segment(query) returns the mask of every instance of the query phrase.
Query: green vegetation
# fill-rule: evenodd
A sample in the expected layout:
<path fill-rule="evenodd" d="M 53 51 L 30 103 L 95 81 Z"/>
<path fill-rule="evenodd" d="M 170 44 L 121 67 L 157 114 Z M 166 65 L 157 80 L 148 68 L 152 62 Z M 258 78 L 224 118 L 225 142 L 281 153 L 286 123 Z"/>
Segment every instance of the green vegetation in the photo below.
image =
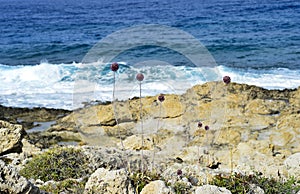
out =
<path fill-rule="evenodd" d="M 132 184 L 135 189 L 136 193 L 140 193 L 144 187 L 146 185 L 152 181 L 158 180 L 162 180 L 162 178 L 159 173 L 154 172 L 146 171 L 143 173 L 139 171 L 137 172 L 133 172 L 130 176 L 131 182 Z"/>
<path fill-rule="evenodd" d="M 223 175 L 221 174 L 214 177 L 210 184 L 215 185 L 219 187 L 224 187 L 231 191 L 234 194 L 247 193 L 251 192 L 251 185 L 255 185 L 261 187 L 259 188 L 263 189 L 266 194 L 292 194 L 297 193 L 300 189 L 300 180 L 296 180 L 293 176 L 286 181 L 279 181 L 273 178 L 267 178 L 258 173 L 257 173 L 253 175 L 244 175 L 236 173 L 232 175 Z"/>
<path fill-rule="evenodd" d="M 186 183 L 182 181 L 177 181 L 173 186 L 174 189 L 176 194 L 182 194 L 191 193 L 189 192 L 191 188 L 187 183 Z"/>
<path fill-rule="evenodd" d="M 136 194 L 137 193 L 140 193 L 145 186 L 149 183 L 156 180 L 161 180 L 166 182 L 166 180 L 158 173 L 154 171 L 146 171 L 143 173 L 140 171 L 136 172 L 134 172 L 130 175 L 131 183 L 135 189 Z M 165 184 L 170 187 L 174 190 L 176 194 L 184 194 L 189 193 L 189 192 L 191 188 L 186 182 L 179 180 L 174 183 L 175 184 L 167 183 Z"/>
<path fill-rule="evenodd" d="M 89 169 L 88 164 L 89 163 L 87 158 L 80 150 L 76 150 L 72 148 L 53 148 L 39 155 L 34 156 L 24 167 L 20 172 L 21 175 L 27 178 L 39 179 L 43 181 L 50 181 L 48 180 L 60 181 L 71 178 L 76 179 L 83 177 L 91 173 Z"/>
<path fill-rule="evenodd" d="M 80 194 L 84 192 L 85 185 L 87 181 L 87 179 L 82 180 L 84 181 L 79 181 L 68 179 L 62 181 L 54 184 L 48 184 L 40 187 L 41 190 L 55 194 L 64 193 L 69 193 Z"/>
<path fill-rule="evenodd" d="M 39 155 L 34 156 L 24 167 L 20 172 L 21 175 L 29 179 L 39 179 L 45 182 L 51 180 L 56 181 L 56 182 L 43 185 L 40 189 L 47 192 L 56 193 L 66 192 L 77 193 L 82 193 L 87 179 L 92 172 L 90 171 L 88 158 L 78 149 L 58 147 L 59 148 L 53 148 Z M 260 173 L 249 175 L 245 175 L 237 173 L 229 175 L 220 174 L 213 177 L 209 184 L 227 188 L 229 190 L 234 194 L 247 193 L 253 192 L 253 186 L 257 186 L 264 190 L 265 194 L 296 194 L 300 189 L 300 179 L 292 177 L 285 181 L 280 181 L 273 178 L 266 178 Z M 145 171 L 137 171 L 131 173 L 130 177 L 132 186 L 135 188 L 136 193 L 140 193 L 144 187 L 146 185 L 152 181 L 159 180 L 165 181 L 163 177 L 157 172 Z M 181 180 L 178 180 L 171 185 L 170 183 L 166 184 L 171 187 L 176 194 L 183 194 L 191 192 L 191 187 Z M 177 172 L 178 176 L 182 174 L 181 170 Z M 85 178 L 80 181 L 74 179 L 78 179 L 81 178 Z"/>

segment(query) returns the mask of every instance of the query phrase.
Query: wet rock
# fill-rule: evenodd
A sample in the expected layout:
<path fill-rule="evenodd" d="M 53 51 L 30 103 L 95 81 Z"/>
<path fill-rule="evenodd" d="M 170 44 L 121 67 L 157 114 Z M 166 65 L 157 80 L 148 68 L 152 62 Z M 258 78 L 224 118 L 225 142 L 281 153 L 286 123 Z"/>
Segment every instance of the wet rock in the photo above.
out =
<path fill-rule="evenodd" d="M 54 145 L 57 145 L 61 140 L 62 142 L 63 138 L 55 134 L 39 132 L 34 132 L 32 133 L 28 133 L 26 137 L 26 140 L 31 144 L 38 148 L 43 149 L 48 148 Z"/>
<path fill-rule="evenodd" d="M 38 107 L 40 108 L 25 108 L 7 107 L 0 105 L 0 119 L 16 124 L 21 124 L 24 128 L 26 130 L 31 128 L 34 127 L 34 122 L 46 122 L 55 120 L 61 117 L 65 116 L 71 112 L 71 111 L 60 109 L 53 109 Z"/>

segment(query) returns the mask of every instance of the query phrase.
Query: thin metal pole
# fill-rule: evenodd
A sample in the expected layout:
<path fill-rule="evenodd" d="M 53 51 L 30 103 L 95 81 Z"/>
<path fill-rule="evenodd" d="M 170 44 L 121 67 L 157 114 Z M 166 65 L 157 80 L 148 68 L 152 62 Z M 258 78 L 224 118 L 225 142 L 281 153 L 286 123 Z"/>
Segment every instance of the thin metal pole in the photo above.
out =
<path fill-rule="evenodd" d="M 142 91 L 141 86 L 142 84 L 140 80 L 139 84 L 139 88 L 140 92 L 139 90 L 140 98 L 140 113 L 141 129 L 141 137 L 142 141 L 141 154 L 141 165 L 142 175 L 144 172 L 144 156 L 143 152 L 144 146 L 144 137 L 143 126 L 142 111 L 142 102 L 141 93 Z"/>
<path fill-rule="evenodd" d="M 122 138 L 121 137 L 121 132 L 119 124 L 118 117 L 116 110 L 116 102 L 115 95 L 116 83 L 115 79 L 116 80 L 115 72 L 113 72 L 113 111 L 115 118 L 116 123 L 118 130 L 118 136 L 120 141 L 122 152 L 123 150 L 123 156 L 124 154 L 125 149 Z M 126 171 L 127 171 L 128 163 L 128 159 L 126 153 L 125 156 L 127 161 L 125 163 L 122 158 L 122 162 L 124 166 Z"/>

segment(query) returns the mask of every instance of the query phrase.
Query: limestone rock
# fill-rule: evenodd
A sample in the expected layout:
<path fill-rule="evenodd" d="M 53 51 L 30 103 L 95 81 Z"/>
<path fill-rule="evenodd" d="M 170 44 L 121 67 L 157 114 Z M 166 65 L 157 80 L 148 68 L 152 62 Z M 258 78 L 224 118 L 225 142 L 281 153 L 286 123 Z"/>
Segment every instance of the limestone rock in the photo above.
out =
<path fill-rule="evenodd" d="M 300 168 L 300 153 L 296 153 L 290 156 L 284 161 L 285 165 L 289 168 Z"/>
<path fill-rule="evenodd" d="M 285 166 L 289 169 L 293 169 L 296 170 L 297 168 L 300 173 L 300 153 L 296 153 L 292 155 L 287 158 L 284 162 Z"/>
<path fill-rule="evenodd" d="M 289 143 L 291 142 L 294 137 L 292 133 L 288 132 L 280 131 L 282 132 L 273 132 L 270 136 L 270 140 L 272 143 L 272 144 L 280 146 L 285 146 Z"/>
<path fill-rule="evenodd" d="M 254 114 L 247 114 L 249 113 L 245 114 L 247 126 L 250 129 L 254 131 L 257 131 L 266 129 L 271 126 L 275 125 L 276 121 L 276 118 L 273 116 L 264 115 Z"/>
<path fill-rule="evenodd" d="M 183 111 L 183 106 L 181 102 L 180 101 L 180 97 L 176 95 L 169 95 L 165 97 L 167 99 L 162 103 L 163 109 L 163 117 L 168 118 L 174 118 L 178 117 L 182 115 L 184 110 Z"/>
<path fill-rule="evenodd" d="M 208 194 L 231 194 L 231 192 L 227 189 L 222 187 L 218 187 L 214 185 L 202 185 L 204 186 L 197 187 L 195 191 L 195 194 L 205 194 L 203 193 Z"/>
<path fill-rule="evenodd" d="M 103 126 L 104 132 L 109 136 L 120 138 L 118 137 L 121 136 L 121 138 L 124 138 L 129 136 L 133 134 L 133 130 L 135 125 L 136 124 L 131 122 L 127 122 L 125 123 L 120 123 L 119 125 L 111 126 Z"/>
<path fill-rule="evenodd" d="M 17 125 L 11 124 L 5 121 L 0 121 L 0 155 L 2 155 L 8 153 L 17 152 L 21 152 L 22 148 L 22 142 L 21 142 L 23 137 L 26 133 L 22 127 L 21 125 Z"/>
<path fill-rule="evenodd" d="M 23 147 L 22 148 L 22 152 L 28 156 L 33 156 L 33 155 L 42 153 L 41 149 L 32 144 L 26 139 L 22 139 L 22 143 Z"/>
<path fill-rule="evenodd" d="M 246 110 L 252 113 L 252 114 L 267 115 L 279 114 L 281 110 L 285 108 L 287 105 L 287 103 L 285 101 L 281 100 L 272 100 L 260 99 L 257 99 L 250 101 L 246 107 Z"/>
<path fill-rule="evenodd" d="M 133 188 L 131 186 L 130 181 L 125 170 L 123 169 L 110 171 L 104 168 L 99 168 L 92 174 L 85 186 L 85 190 L 84 193 L 104 193 L 111 194 L 124 193 L 133 194 L 134 192 Z"/>
<path fill-rule="evenodd" d="M 298 111 L 300 108 L 300 87 L 298 87 L 298 89 L 296 91 L 292 92 L 290 100 L 290 103 L 295 106 L 297 107 L 295 107 Z"/>
<path fill-rule="evenodd" d="M 215 141 L 213 142 L 220 145 L 225 144 L 229 144 L 234 145 L 238 144 L 241 140 L 241 134 L 239 129 L 222 129 L 218 131 L 217 132 L 215 136 Z"/>
<path fill-rule="evenodd" d="M 39 188 L 35 186 L 25 178 L 19 175 L 17 169 L 12 166 L 8 165 L 6 165 L 1 159 L 0 162 L 0 170 L 1 174 L 0 179 L 0 193 L 9 194 L 39 194 L 40 192 Z"/>
<path fill-rule="evenodd" d="M 64 131 L 74 133 L 74 137 L 79 134 L 83 141 L 89 145 L 97 145 L 123 148 L 120 144 L 119 131 L 126 150 L 130 153 L 142 149 L 141 140 L 140 100 L 142 104 L 142 110 L 144 141 L 144 153 L 149 153 L 153 151 L 153 139 L 155 143 L 155 162 L 159 163 L 171 158 L 181 157 L 184 164 L 188 163 L 193 164 L 202 159 L 201 165 L 205 166 L 209 163 L 218 161 L 222 163 L 217 170 L 228 170 L 232 167 L 242 171 L 260 171 L 267 175 L 276 175 L 278 171 L 284 176 L 288 173 L 283 163 L 284 159 L 300 150 L 299 140 L 300 134 L 300 100 L 300 87 L 296 90 L 269 90 L 244 84 L 232 83 L 226 85 L 220 82 L 210 82 L 200 85 L 196 85 L 181 95 L 165 95 L 165 101 L 161 103 L 157 100 L 157 96 L 138 98 L 110 103 L 92 105 L 88 107 L 74 111 L 65 117 L 60 119 L 47 131 L 51 133 L 61 132 L 58 136 L 64 135 Z M 93 164 L 101 163 L 97 168 L 106 166 L 111 167 L 114 160 L 118 167 L 126 167 L 117 159 L 113 159 L 112 155 L 124 159 L 123 154 L 116 152 L 108 157 L 108 161 L 102 163 L 105 154 L 97 151 L 89 153 L 94 160 Z M 208 132 L 196 125 L 200 121 L 211 128 Z M 167 133 L 159 133 L 162 128 Z M 205 153 L 209 148 L 209 158 Z M 116 118 L 119 124 L 117 126 Z"/>
<path fill-rule="evenodd" d="M 155 144 L 156 149 L 160 149 L 160 147 L 164 144 L 166 144 L 166 141 L 171 139 L 171 137 L 174 137 L 174 132 L 164 129 L 159 129 L 157 133 L 153 134 L 144 134 L 143 143 L 143 148 L 142 145 L 142 139 L 141 135 L 133 135 L 129 137 L 126 138 L 123 142 L 125 149 L 138 150 L 144 149 L 145 150 L 153 150 L 154 142 Z"/>
<path fill-rule="evenodd" d="M 106 125 L 112 126 L 116 124 L 115 116 L 114 113 L 112 104 L 109 105 L 99 106 L 97 110 L 97 117 L 99 121 L 100 126 L 101 125 L 103 125 L 108 126 Z"/>
<path fill-rule="evenodd" d="M 250 191 L 247 193 L 252 194 L 252 193 L 255 194 L 264 194 L 265 193 L 263 189 L 258 186 L 254 184 L 251 184 L 250 187 Z"/>
<path fill-rule="evenodd" d="M 277 123 L 277 128 L 278 130 L 282 130 L 297 133 L 295 134 L 300 134 L 300 130 L 299 132 L 300 126 L 300 121 L 299 123 L 300 118 L 300 114 L 289 114 L 282 117 L 280 118 Z"/>
<path fill-rule="evenodd" d="M 143 142 L 143 146 L 142 144 L 142 140 L 140 135 L 134 135 L 129 137 L 123 142 L 124 144 L 125 149 L 139 150 L 143 149 L 144 150 L 151 150 L 153 146 L 152 139 L 151 137 L 145 136 L 144 135 Z"/>
<path fill-rule="evenodd" d="M 127 152 L 121 152 L 120 150 L 112 148 L 99 147 L 93 146 L 83 146 L 79 148 L 82 152 L 83 154 L 87 156 L 90 163 L 90 169 L 94 171 L 98 169 L 98 168 L 105 167 L 112 169 L 118 169 L 124 167 L 124 163 L 128 162 L 130 161 L 126 161 L 127 157 L 126 156 Z"/>
<path fill-rule="evenodd" d="M 153 181 L 148 184 L 142 189 L 141 194 L 169 194 L 174 193 L 165 185 L 164 181 L 160 180 L 155 180 L 157 181 Z"/>

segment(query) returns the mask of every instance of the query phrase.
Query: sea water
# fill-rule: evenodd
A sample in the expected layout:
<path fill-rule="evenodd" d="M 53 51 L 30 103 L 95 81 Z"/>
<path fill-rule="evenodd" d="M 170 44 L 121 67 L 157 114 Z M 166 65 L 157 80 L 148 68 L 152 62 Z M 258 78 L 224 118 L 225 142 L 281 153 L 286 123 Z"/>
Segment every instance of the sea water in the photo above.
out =
<path fill-rule="evenodd" d="M 42 107 L 72 109 L 80 107 L 86 102 L 97 101 L 103 102 L 112 100 L 112 94 L 114 75 L 110 70 L 110 63 L 101 59 L 110 53 L 104 54 L 94 61 L 84 61 L 85 57 L 94 47 L 100 41 L 119 31 L 137 26 L 148 24 L 157 24 L 187 33 L 201 43 L 216 61 L 210 71 L 217 72 L 219 78 L 228 74 L 234 82 L 245 83 L 259 86 L 269 89 L 298 88 L 300 83 L 300 2 L 288 0 L 275 1 L 269 0 L 258 1 L 250 0 L 202 0 L 170 1 L 162 0 L 136 1 L 132 0 L 124 1 L 80 0 L 76 1 L 66 0 L 30 0 L 26 1 L 16 0 L 0 0 L 0 104 L 5 106 L 28 107 Z M 181 54 L 169 49 L 163 48 L 157 45 L 143 45 L 122 51 L 113 60 L 120 63 L 120 70 L 115 74 L 116 88 L 116 98 L 121 99 L 127 99 L 139 95 L 139 84 L 135 79 L 135 75 L 139 72 L 145 73 L 145 79 L 142 84 L 142 96 L 155 95 L 161 93 L 181 93 L 194 85 L 216 80 L 216 77 L 205 76 L 205 67 L 193 63 Z M 122 34 L 124 44 L 130 44 L 133 40 L 132 36 L 126 41 L 127 34 Z"/>

